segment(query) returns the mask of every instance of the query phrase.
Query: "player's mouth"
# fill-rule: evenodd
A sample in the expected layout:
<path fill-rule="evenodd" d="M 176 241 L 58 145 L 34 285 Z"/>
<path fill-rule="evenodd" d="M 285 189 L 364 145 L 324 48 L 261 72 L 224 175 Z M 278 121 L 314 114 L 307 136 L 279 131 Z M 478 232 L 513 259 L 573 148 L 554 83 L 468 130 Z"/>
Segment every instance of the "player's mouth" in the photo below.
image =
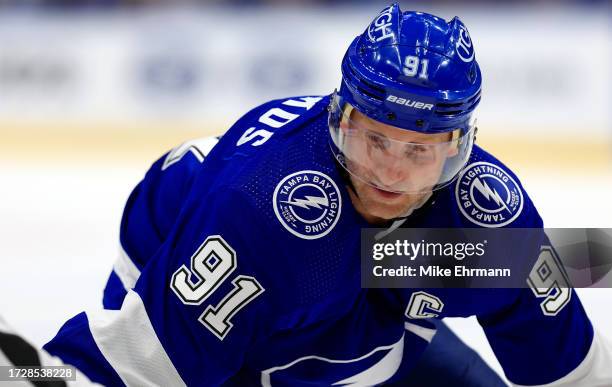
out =
<path fill-rule="evenodd" d="M 386 200 L 393 200 L 398 198 L 403 195 L 400 193 L 393 192 L 384 190 L 381 189 L 376 187 L 372 187 L 373 191 L 380 197 Z"/>

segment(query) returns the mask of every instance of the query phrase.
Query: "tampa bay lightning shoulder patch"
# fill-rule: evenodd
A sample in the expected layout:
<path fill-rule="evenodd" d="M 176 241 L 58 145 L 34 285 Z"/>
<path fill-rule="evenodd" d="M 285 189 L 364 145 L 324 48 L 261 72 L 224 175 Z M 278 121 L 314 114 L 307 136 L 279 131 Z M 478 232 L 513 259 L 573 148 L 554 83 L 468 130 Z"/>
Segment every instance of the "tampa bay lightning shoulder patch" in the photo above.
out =
<path fill-rule="evenodd" d="M 505 170 L 494 164 L 487 162 L 476 162 L 467 166 L 459 176 L 456 185 L 455 192 L 457 203 L 462 214 L 470 221 L 479 226 L 492 228 L 506 226 L 515 220 L 522 212 L 524 200 L 522 190 L 516 181 Z"/>
<path fill-rule="evenodd" d="M 276 186 L 273 196 L 273 205 L 276 216 L 284 228 L 296 236 L 303 239 L 316 239 L 327 235 L 334 227 L 339 220 L 341 209 L 341 195 L 338 187 L 330 177 L 321 172 L 312 170 L 303 170 L 286 176 Z"/>

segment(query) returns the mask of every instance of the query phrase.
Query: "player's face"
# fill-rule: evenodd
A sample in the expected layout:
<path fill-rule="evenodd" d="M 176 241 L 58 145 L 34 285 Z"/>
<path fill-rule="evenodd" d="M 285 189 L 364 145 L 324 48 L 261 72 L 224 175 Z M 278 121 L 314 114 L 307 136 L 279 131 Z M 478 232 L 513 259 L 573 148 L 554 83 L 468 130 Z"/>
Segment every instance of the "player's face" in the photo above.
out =
<path fill-rule="evenodd" d="M 426 195 L 438 182 L 446 159 L 456 153 L 456 148 L 439 146 L 450 141 L 451 133 L 428 134 L 397 128 L 371 119 L 354 109 L 351 114 L 351 121 L 354 126 L 360 128 L 359 134 L 347 137 L 346 152 L 352 156 L 346 163 L 351 163 L 350 168 L 357 173 L 351 174 L 351 180 L 357 194 L 350 193 L 356 209 L 368 220 L 374 222 L 390 219 L 403 215 Z"/>

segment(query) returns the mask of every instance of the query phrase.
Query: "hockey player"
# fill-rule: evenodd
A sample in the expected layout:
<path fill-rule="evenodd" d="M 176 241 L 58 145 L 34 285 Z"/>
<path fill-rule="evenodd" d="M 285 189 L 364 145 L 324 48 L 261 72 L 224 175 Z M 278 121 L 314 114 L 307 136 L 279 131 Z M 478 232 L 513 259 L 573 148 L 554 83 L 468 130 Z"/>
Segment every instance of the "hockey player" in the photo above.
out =
<path fill-rule="evenodd" d="M 537 293 L 529 289 L 476 290 L 420 289 L 364 289 L 360 287 L 359 249 L 361 228 L 379 225 L 391 232 L 399 227 L 542 227 L 542 220 L 515 175 L 498 160 L 475 145 L 475 111 L 481 96 L 481 76 L 470 34 L 458 17 L 450 21 L 419 12 L 401 12 L 397 4 L 384 9 L 350 46 L 342 62 L 342 81 L 339 91 L 330 96 L 295 97 L 271 101 L 248 112 L 219 139 L 210 138 L 187 142 L 156 161 L 128 200 L 121 225 L 122 254 L 105 289 L 105 312 L 79 315 L 68 321 L 45 349 L 77 367 L 93 381 L 106 385 L 281 385 L 286 386 L 341 385 L 360 386 L 399 382 L 414 385 L 496 385 L 495 377 L 481 383 L 471 379 L 443 380 L 444 370 L 471 364 L 468 358 L 446 357 L 443 345 L 433 356 L 439 365 L 424 372 L 414 368 L 441 334 L 425 322 L 455 316 L 477 316 L 509 380 L 518 385 L 575 386 L 612 386 L 610 351 L 591 325 L 573 290 Z M 472 371 L 464 367 L 463 378 Z"/>

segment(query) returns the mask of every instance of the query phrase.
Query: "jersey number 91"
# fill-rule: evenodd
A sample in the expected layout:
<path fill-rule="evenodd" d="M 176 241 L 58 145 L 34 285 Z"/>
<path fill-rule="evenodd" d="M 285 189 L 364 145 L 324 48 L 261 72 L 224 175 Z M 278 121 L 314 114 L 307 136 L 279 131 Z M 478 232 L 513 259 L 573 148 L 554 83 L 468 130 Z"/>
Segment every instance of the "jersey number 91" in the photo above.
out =
<path fill-rule="evenodd" d="M 226 241 L 219 235 L 214 235 L 207 238 L 191 257 L 191 267 L 189 268 L 183 265 L 172 275 L 170 286 L 179 299 L 186 305 L 201 305 L 232 273 L 237 268 L 236 253 Z M 239 275 L 232 280 L 233 288 L 216 306 L 208 305 L 198 320 L 218 338 L 222 341 L 233 326 L 230 320 L 234 315 L 265 290 L 254 277 Z M 190 278 L 196 278 L 195 282 Z"/>

